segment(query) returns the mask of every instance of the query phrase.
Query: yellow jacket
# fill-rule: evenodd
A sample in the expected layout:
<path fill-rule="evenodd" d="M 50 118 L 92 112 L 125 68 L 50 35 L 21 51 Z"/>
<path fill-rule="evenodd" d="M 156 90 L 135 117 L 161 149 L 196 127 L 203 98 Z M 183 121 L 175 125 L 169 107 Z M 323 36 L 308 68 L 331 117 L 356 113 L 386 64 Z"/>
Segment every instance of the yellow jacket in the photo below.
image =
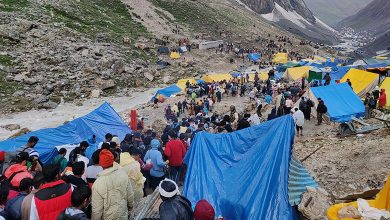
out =
<path fill-rule="evenodd" d="M 134 193 L 134 203 L 137 204 L 143 197 L 143 190 L 145 179 L 146 178 L 142 175 L 140 166 L 139 162 L 134 159 L 129 153 L 125 152 L 126 153 L 121 153 L 120 158 L 120 165 L 125 172 L 128 176 L 130 180 L 133 187 Z"/>
<path fill-rule="evenodd" d="M 128 177 L 124 171 L 119 167 L 121 166 L 113 165 L 115 166 L 105 169 L 98 174 L 98 177 L 92 187 L 92 220 L 98 220 L 102 219 L 107 220 L 128 220 L 128 210 L 133 207 L 134 199 L 134 194 L 132 186 L 130 181 Z"/>

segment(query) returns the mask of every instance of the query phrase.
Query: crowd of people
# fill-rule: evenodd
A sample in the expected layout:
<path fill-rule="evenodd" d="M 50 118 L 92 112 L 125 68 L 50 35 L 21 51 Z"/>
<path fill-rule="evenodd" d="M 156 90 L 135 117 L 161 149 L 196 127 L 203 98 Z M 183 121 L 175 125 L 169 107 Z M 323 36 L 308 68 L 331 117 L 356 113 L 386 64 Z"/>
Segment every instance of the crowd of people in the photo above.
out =
<path fill-rule="evenodd" d="M 33 149 L 39 141 L 39 137 L 31 136 L 25 146 L 17 149 L 10 162 L 0 177 L 0 219 L 38 219 L 42 220 L 59 219 L 85 220 L 90 219 L 131 219 L 134 209 L 143 197 L 147 195 L 147 189 L 158 190 L 163 201 L 160 206 L 160 219 L 211 219 L 215 219 L 214 209 L 207 201 L 203 200 L 196 205 L 196 209 L 192 212 L 191 203 L 179 193 L 179 186 L 183 178 L 183 159 L 189 145 L 178 137 L 176 132 L 171 129 L 159 138 L 154 131 L 148 130 L 144 133 L 137 131 L 132 134 L 128 134 L 121 142 L 116 135 L 106 134 L 104 142 L 92 144 L 88 141 L 83 141 L 69 153 L 65 148 L 58 149 L 58 155 L 47 164 L 43 165 L 38 152 Z M 91 158 L 86 157 L 91 150 L 93 151 Z"/>

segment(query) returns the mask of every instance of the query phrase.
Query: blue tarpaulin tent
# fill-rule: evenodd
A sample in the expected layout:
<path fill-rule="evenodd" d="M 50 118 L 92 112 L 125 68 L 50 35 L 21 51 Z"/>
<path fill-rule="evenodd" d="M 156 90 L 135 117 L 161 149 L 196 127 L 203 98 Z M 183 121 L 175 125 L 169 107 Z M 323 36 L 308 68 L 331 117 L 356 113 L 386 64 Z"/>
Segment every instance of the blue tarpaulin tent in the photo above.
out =
<path fill-rule="evenodd" d="M 230 220 L 250 220 L 267 219 L 290 220 L 296 218 L 295 212 L 289 203 L 288 190 L 288 173 L 294 134 L 294 123 L 291 116 L 284 116 L 246 129 L 226 134 L 213 134 L 202 132 L 197 134 L 185 158 L 185 162 L 188 167 L 183 192 L 186 197 L 190 200 L 193 206 L 201 199 L 207 199 L 215 208 L 216 216 L 220 215 Z"/>
<path fill-rule="evenodd" d="M 332 80 L 338 80 L 342 79 L 343 76 L 352 68 L 354 67 L 351 66 L 339 66 L 332 68 L 332 71 L 330 73 L 330 77 L 331 75 Z"/>
<path fill-rule="evenodd" d="M 162 95 L 166 97 L 171 97 L 173 95 L 178 93 L 182 91 L 176 84 L 169 86 L 163 89 L 161 89 L 156 92 L 156 96 L 158 95 Z"/>
<path fill-rule="evenodd" d="M 250 53 L 252 54 L 248 54 L 247 56 L 250 61 L 255 62 L 259 62 L 261 58 L 261 55 L 258 53 Z"/>
<path fill-rule="evenodd" d="M 347 83 L 341 83 L 327 86 L 311 88 L 311 91 L 316 98 L 321 98 L 325 103 L 327 107 L 330 120 L 338 122 L 346 122 L 351 120 L 352 116 L 359 117 L 364 116 L 365 112 L 365 107 L 363 103 L 360 99 L 352 89 Z"/>
<path fill-rule="evenodd" d="M 30 136 L 36 136 L 40 139 L 35 148 L 40 155 L 40 160 L 46 164 L 52 161 L 51 160 L 57 153 L 56 147 L 59 146 L 71 144 L 77 144 L 84 140 L 91 138 L 95 133 L 97 142 L 103 141 L 106 133 L 111 133 L 116 135 L 121 139 L 123 139 L 127 133 L 131 133 L 131 131 L 114 109 L 107 103 L 104 103 L 97 109 L 86 115 L 76 119 L 56 128 L 49 128 L 31 132 L 13 139 L 11 139 L 0 142 L 0 150 L 5 151 L 15 151 L 18 147 L 22 146 L 26 143 Z"/>

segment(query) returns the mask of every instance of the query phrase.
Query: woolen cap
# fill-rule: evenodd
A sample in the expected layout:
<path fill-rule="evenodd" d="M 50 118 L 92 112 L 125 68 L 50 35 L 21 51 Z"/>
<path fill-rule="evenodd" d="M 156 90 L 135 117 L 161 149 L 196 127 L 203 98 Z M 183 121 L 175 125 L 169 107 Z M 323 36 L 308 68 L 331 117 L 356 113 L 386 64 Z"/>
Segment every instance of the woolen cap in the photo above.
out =
<path fill-rule="evenodd" d="M 205 200 L 203 199 L 199 201 L 198 202 L 195 207 L 194 214 L 194 216 L 195 220 L 214 220 L 215 218 L 215 213 L 214 208 Z"/>
<path fill-rule="evenodd" d="M 114 155 L 108 150 L 104 149 L 100 152 L 99 157 L 99 165 L 103 168 L 107 168 L 112 166 L 114 161 Z"/>

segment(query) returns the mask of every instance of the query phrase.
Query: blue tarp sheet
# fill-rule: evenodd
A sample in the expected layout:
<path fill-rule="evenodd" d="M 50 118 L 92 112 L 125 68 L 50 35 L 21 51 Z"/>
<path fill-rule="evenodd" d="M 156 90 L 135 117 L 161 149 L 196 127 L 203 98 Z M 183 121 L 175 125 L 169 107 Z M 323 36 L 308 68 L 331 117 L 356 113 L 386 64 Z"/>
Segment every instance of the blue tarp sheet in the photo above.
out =
<path fill-rule="evenodd" d="M 376 64 L 369 64 L 365 66 L 366 69 L 371 68 L 383 68 L 388 66 L 388 64 L 386 63 L 378 63 Z"/>
<path fill-rule="evenodd" d="M 97 142 L 103 141 L 106 133 L 111 133 L 118 136 L 122 140 L 127 133 L 131 133 L 131 131 L 114 109 L 107 103 L 103 103 L 99 108 L 84 116 L 76 119 L 56 128 L 49 128 L 36 131 L 20 136 L 14 139 L 7 140 L 0 142 L 0 150 L 7 151 L 15 151 L 18 147 L 22 146 L 26 143 L 30 136 L 36 136 L 40 139 L 35 148 L 40 155 L 40 160 L 45 164 L 49 163 L 53 157 L 57 154 L 56 146 L 59 146 L 69 144 L 77 144 L 84 140 L 91 138 L 95 133 Z"/>
<path fill-rule="evenodd" d="M 182 91 L 178 86 L 174 84 L 174 85 L 169 86 L 163 89 L 161 89 L 156 92 L 156 96 L 160 94 L 166 97 L 171 97 L 173 95 Z"/>
<path fill-rule="evenodd" d="M 201 79 L 198 79 L 196 80 L 197 84 L 201 84 L 205 83 L 205 81 Z"/>
<path fill-rule="evenodd" d="M 309 62 L 310 63 L 306 63 L 305 66 L 311 66 L 319 68 L 324 68 L 324 65 L 323 65 L 319 63 Z"/>
<path fill-rule="evenodd" d="M 230 220 L 252 220 L 269 219 L 288 220 L 295 219 L 295 212 L 289 204 L 288 191 L 288 172 L 292 146 L 295 132 L 292 116 L 285 116 L 245 129 L 231 133 L 223 134 L 213 134 L 202 132 L 197 134 L 185 158 L 185 162 L 188 166 L 183 191 L 184 195 L 190 200 L 193 206 L 201 199 L 207 199 L 215 208 L 216 216 L 220 215 Z"/>
<path fill-rule="evenodd" d="M 331 75 L 332 80 L 339 80 L 353 67 L 351 66 L 337 66 L 339 67 L 335 67 L 333 71 L 330 72 L 330 77 Z"/>
<path fill-rule="evenodd" d="M 330 120 L 338 122 L 347 122 L 351 120 L 352 116 L 359 117 L 364 116 L 365 112 L 365 107 L 363 103 L 360 99 L 347 83 L 343 83 L 337 84 L 327 86 L 311 88 L 311 90 L 316 98 L 321 98 L 325 103 L 328 109 L 328 113 Z"/>
<path fill-rule="evenodd" d="M 258 53 L 250 53 L 252 54 L 248 54 L 247 56 L 250 61 L 255 62 L 259 62 L 261 58 L 261 55 Z"/>

